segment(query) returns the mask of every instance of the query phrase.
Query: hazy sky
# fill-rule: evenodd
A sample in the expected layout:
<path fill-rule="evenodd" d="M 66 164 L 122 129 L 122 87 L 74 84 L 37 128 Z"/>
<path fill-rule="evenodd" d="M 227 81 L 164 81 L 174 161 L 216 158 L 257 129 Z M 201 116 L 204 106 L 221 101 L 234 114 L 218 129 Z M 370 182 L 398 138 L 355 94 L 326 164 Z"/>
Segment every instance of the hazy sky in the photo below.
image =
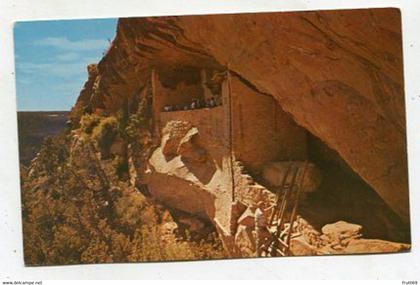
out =
<path fill-rule="evenodd" d="M 86 66 L 90 63 L 97 63 L 115 35 L 116 25 L 116 19 L 99 20 L 68 20 L 50 21 L 20 22 L 15 24 L 14 33 L 16 73 L 17 105 L 19 111 L 58 110 L 70 110 L 76 99 L 87 77 Z"/>

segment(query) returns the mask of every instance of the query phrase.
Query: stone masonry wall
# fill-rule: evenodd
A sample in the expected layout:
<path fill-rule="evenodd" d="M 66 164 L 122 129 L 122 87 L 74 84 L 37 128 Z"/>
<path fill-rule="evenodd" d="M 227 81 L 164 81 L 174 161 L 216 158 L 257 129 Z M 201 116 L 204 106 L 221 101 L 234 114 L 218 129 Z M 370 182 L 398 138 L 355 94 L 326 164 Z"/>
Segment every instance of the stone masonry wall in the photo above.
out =
<path fill-rule="evenodd" d="M 263 165 L 269 162 L 287 160 L 305 160 L 307 157 L 307 142 L 306 131 L 295 123 L 288 114 L 283 111 L 275 100 L 270 96 L 264 95 L 253 90 L 247 86 L 236 76 L 231 76 L 230 81 L 230 86 L 232 110 L 232 140 L 234 153 L 237 160 L 242 161 L 247 168 L 254 172 L 260 172 Z M 225 98 L 229 94 L 224 94 Z"/>

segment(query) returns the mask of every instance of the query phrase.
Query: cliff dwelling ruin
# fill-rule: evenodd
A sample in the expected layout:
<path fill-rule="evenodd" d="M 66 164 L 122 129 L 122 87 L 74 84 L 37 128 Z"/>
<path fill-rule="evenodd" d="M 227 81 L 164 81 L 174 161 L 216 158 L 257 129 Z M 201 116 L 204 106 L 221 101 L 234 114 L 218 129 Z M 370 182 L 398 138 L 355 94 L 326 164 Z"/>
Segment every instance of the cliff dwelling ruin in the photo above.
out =
<path fill-rule="evenodd" d="M 154 150 L 149 159 L 147 169 L 138 176 L 141 184 L 145 184 L 149 194 L 171 208 L 186 212 L 210 223 L 216 228 L 231 257 L 250 256 L 274 256 L 308 254 L 333 253 L 346 252 L 346 247 L 341 245 L 334 249 L 318 248 L 326 241 L 313 235 L 327 224 L 342 220 L 363 225 L 363 236 L 404 242 L 408 237 L 399 219 L 374 191 L 332 150 L 321 141 L 294 121 L 292 116 L 284 111 L 271 95 L 260 92 L 248 82 L 230 70 L 209 70 L 188 66 L 177 66 L 151 70 L 149 84 L 141 91 L 149 97 L 148 103 L 152 111 Z M 264 226 L 271 230 L 266 233 L 268 241 L 276 236 L 279 241 L 258 245 L 256 239 L 256 208 L 264 215 Z M 361 236 L 361 227 L 349 235 Z M 345 232 L 353 226 L 342 221 Z M 301 233 L 295 233 L 300 226 L 304 228 Z M 372 212 L 382 213 L 371 217 Z M 369 204 L 369 211 L 363 208 Z M 295 229 L 288 231 L 290 225 Z"/>

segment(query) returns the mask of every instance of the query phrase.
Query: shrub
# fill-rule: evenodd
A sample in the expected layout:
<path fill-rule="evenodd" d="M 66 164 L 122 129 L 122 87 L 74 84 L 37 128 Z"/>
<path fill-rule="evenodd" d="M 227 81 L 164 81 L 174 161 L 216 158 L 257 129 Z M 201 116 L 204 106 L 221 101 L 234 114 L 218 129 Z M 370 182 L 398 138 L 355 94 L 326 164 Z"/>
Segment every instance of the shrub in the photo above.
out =
<path fill-rule="evenodd" d="M 116 156 L 113 161 L 113 167 L 115 168 L 115 172 L 119 179 L 124 180 L 127 178 L 128 168 L 128 162 L 126 157 L 118 156 Z"/>
<path fill-rule="evenodd" d="M 91 134 L 93 130 L 100 122 L 100 117 L 94 114 L 86 114 L 82 116 L 80 122 L 80 127 L 83 132 L 87 134 Z"/>
<path fill-rule="evenodd" d="M 129 116 L 127 122 L 125 129 L 125 132 L 128 139 L 131 143 L 137 143 L 139 140 L 139 136 L 141 136 L 141 134 L 140 130 L 148 130 L 149 128 L 149 121 L 147 117 L 146 116 L 146 102 L 147 101 L 143 100 L 139 104 L 137 112 Z"/>
<path fill-rule="evenodd" d="M 125 129 L 125 137 L 127 141 L 131 146 L 132 151 L 136 154 L 133 161 L 134 165 L 138 166 L 150 157 L 152 149 L 152 135 L 151 130 L 152 128 L 150 114 L 150 105 L 147 104 L 147 99 L 143 99 L 139 104 L 136 112 L 130 115 L 127 122 Z"/>
<path fill-rule="evenodd" d="M 92 133 L 92 137 L 96 142 L 97 145 L 100 150 L 103 157 L 105 158 L 109 156 L 109 151 L 112 144 L 119 132 L 119 127 L 118 122 L 116 118 L 111 116 L 101 120 L 99 124 L 93 129 Z"/>
<path fill-rule="evenodd" d="M 69 141 L 65 133 L 54 136 L 49 136 L 45 138 L 41 146 L 41 148 L 37 156 L 35 165 L 30 166 L 36 168 L 36 172 L 41 172 L 45 171 L 48 175 L 52 175 L 61 164 L 68 158 L 69 154 L 68 147 Z"/>

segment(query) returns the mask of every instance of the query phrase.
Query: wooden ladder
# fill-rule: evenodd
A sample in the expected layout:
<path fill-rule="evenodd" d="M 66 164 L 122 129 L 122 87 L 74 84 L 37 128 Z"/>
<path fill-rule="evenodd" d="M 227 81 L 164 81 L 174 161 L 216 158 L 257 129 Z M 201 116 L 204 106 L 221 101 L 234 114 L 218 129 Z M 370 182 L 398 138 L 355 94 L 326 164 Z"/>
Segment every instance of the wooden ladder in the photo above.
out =
<path fill-rule="evenodd" d="M 261 246 L 261 256 L 290 256 L 290 242 L 293 231 L 293 227 L 296 217 L 301 189 L 302 188 L 307 168 L 308 162 L 305 161 L 299 181 L 297 181 L 298 174 L 300 169 L 299 165 L 294 165 L 291 163 L 288 167 L 283 178 L 281 185 L 276 192 L 276 203 L 271 214 L 268 225 L 268 229 L 271 234 L 270 240 Z M 291 203 L 292 205 L 292 211 L 288 223 L 288 227 L 286 224 L 286 215 Z"/>

